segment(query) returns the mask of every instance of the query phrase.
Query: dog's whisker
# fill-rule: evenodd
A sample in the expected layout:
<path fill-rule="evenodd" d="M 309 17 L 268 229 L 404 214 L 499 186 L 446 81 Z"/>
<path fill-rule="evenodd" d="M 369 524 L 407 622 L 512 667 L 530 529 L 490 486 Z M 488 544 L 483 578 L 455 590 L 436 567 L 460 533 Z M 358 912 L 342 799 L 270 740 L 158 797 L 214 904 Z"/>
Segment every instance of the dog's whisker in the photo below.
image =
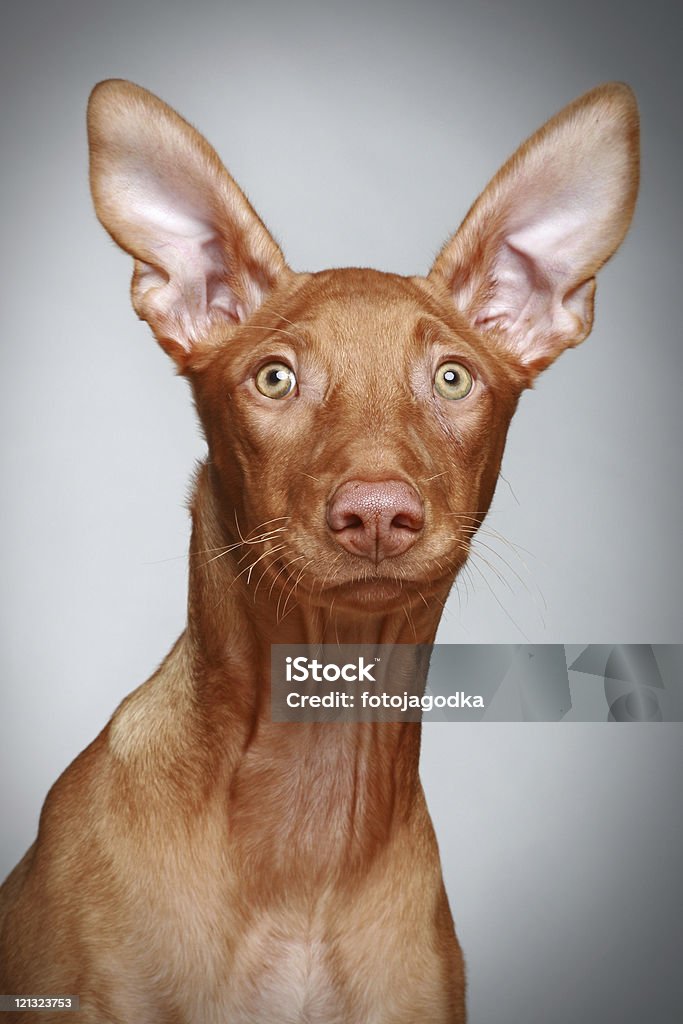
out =
<path fill-rule="evenodd" d="M 201 569 L 222 558 L 226 555 L 239 548 L 244 546 L 264 543 L 277 537 L 279 533 L 284 532 L 287 528 L 279 528 L 261 536 L 237 542 L 221 549 L 219 549 L 219 553 L 200 565 Z M 245 552 L 238 561 L 238 565 L 249 553 Z"/>
<path fill-rule="evenodd" d="M 529 644 L 529 638 L 521 627 L 507 609 L 498 597 L 485 574 L 484 574 L 476 560 L 472 560 L 469 564 L 472 568 L 476 569 L 489 590 L 494 599 L 500 608 L 512 624 Z"/>
<path fill-rule="evenodd" d="M 519 557 L 518 552 L 521 551 L 533 558 L 536 557 L 534 553 L 520 544 L 513 541 L 496 530 L 487 522 L 485 522 L 479 526 L 472 527 L 469 532 L 474 536 L 478 533 L 488 536 L 499 541 L 507 546 Z M 520 558 L 524 565 L 523 560 Z"/>
<path fill-rule="evenodd" d="M 175 556 L 171 556 L 166 558 L 147 561 L 140 563 L 145 566 L 151 566 L 169 563 L 172 561 L 187 560 L 187 551 L 181 555 Z"/>
<path fill-rule="evenodd" d="M 292 584 L 293 574 L 289 572 L 289 568 L 288 567 L 305 556 L 301 555 L 296 558 L 291 560 L 286 564 L 285 573 L 285 579 L 279 595 L 276 607 L 276 621 L 279 625 L 281 618 L 280 610 L 283 598 L 287 599 L 289 592 L 287 588 L 287 584 Z"/>
<path fill-rule="evenodd" d="M 249 545 L 253 546 L 259 544 L 266 543 L 270 540 L 278 540 L 283 539 L 277 535 L 280 531 L 276 530 L 267 535 L 244 542 L 242 546 L 246 547 Z M 242 553 L 242 554 L 237 561 L 238 566 L 252 553 L 248 550 Z"/>
<path fill-rule="evenodd" d="M 487 566 L 496 578 L 510 593 L 514 593 L 514 589 L 498 568 L 479 550 L 472 548 L 470 551 L 470 558 L 473 562 L 478 561 Z"/>
<path fill-rule="evenodd" d="M 292 559 L 288 562 L 284 563 L 278 572 L 275 576 L 271 584 L 268 595 L 269 599 L 272 597 L 272 592 L 279 577 L 283 572 L 286 572 L 288 566 L 301 559 L 305 557 L 304 555 L 299 555 Z"/>
<path fill-rule="evenodd" d="M 308 562 L 304 563 L 304 566 L 300 568 L 297 578 L 286 600 L 283 608 L 282 619 L 286 618 L 287 612 L 287 606 L 290 599 L 295 593 L 301 579 L 307 567 L 316 560 L 312 557 Z"/>
<path fill-rule="evenodd" d="M 282 619 L 284 620 L 288 614 L 290 614 L 299 603 L 296 599 L 291 608 L 287 609 L 287 605 L 291 597 L 296 595 L 296 591 L 299 584 L 305 575 L 305 568 L 315 560 L 312 559 L 302 567 L 291 591 L 287 598 L 283 611 Z"/>
<path fill-rule="evenodd" d="M 255 604 L 259 587 L 262 581 L 265 577 L 271 570 L 276 564 L 278 560 L 275 556 L 272 561 L 268 564 L 266 566 L 260 576 L 255 586 L 253 593 L 253 603 Z"/>
<path fill-rule="evenodd" d="M 237 508 L 235 506 L 234 511 L 234 515 L 235 523 L 238 535 L 241 541 L 244 542 L 244 538 L 241 531 L 238 520 Z"/>
<path fill-rule="evenodd" d="M 507 569 L 532 598 L 534 597 L 532 591 L 527 582 L 515 569 L 510 563 L 501 553 L 491 546 L 482 541 L 481 538 L 476 538 L 473 545 L 473 551 L 477 552 L 479 548 L 483 547 L 493 556 L 500 560 Z"/>
<path fill-rule="evenodd" d="M 450 512 L 444 514 L 444 518 L 459 518 L 465 520 L 469 525 L 469 531 L 473 536 L 478 532 L 487 534 L 503 543 L 515 551 L 522 551 L 531 557 L 535 557 L 534 553 L 530 551 L 523 546 L 506 537 L 494 528 L 488 521 L 488 516 L 494 515 L 493 511 L 489 511 L 487 518 L 484 522 L 477 524 L 476 517 L 470 514 Z"/>
<path fill-rule="evenodd" d="M 498 560 L 530 596 L 542 620 L 547 606 L 544 594 L 533 578 L 533 574 L 524 560 L 515 548 L 522 546 L 515 545 L 496 531 L 482 526 L 479 530 L 460 528 L 471 540 L 469 547 L 469 557 L 473 560 L 478 559 L 485 564 L 502 584 L 512 592 L 514 588 L 505 576 L 492 561 L 483 554 L 481 549 L 485 550 L 494 558 Z M 535 587 L 530 586 L 528 581 L 521 575 L 504 555 L 493 546 L 483 539 L 482 534 L 488 541 L 505 543 Z M 457 535 L 451 540 L 458 541 Z"/>
<path fill-rule="evenodd" d="M 254 567 L 264 558 L 279 551 L 284 549 L 287 546 L 283 544 L 275 548 L 267 550 L 260 555 L 249 565 L 236 574 L 227 588 L 226 592 L 230 590 L 241 577 L 248 573 L 247 584 L 248 585 Z"/>
<path fill-rule="evenodd" d="M 343 552 L 339 552 L 334 560 L 330 564 L 322 580 L 320 587 L 320 594 L 322 594 L 326 584 L 329 575 L 332 570 L 335 569 L 339 561 L 343 557 Z"/>
<path fill-rule="evenodd" d="M 291 587 L 293 576 L 287 571 L 284 576 L 286 577 L 278 597 L 276 608 L 276 624 L 279 625 L 282 620 L 281 607 L 284 597 L 285 603 L 291 591 L 287 586 Z"/>
<path fill-rule="evenodd" d="M 267 557 L 275 553 L 278 549 L 277 547 L 276 549 L 267 551 L 262 553 L 254 562 L 249 565 L 246 577 L 246 582 L 247 586 L 250 586 L 252 574 L 255 567 L 262 559 Z"/>
<path fill-rule="evenodd" d="M 288 521 L 292 516 L 277 516 L 265 521 L 261 523 L 257 526 L 252 529 L 247 536 L 251 536 L 256 532 L 261 530 L 272 523 L 277 522 Z M 280 527 L 277 529 L 282 529 L 286 527 Z"/>
<path fill-rule="evenodd" d="M 434 475 L 427 478 L 419 478 L 418 481 L 420 483 L 427 483 L 431 481 L 448 475 L 450 471 L 447 470 Z"/>
<path fill-rule="evenodd" d="M 218 554 L 214 555 L 213 557 L 202 563 L 198 563 L 200 568 L 205 568 L 212 563 L 220 559 L 235 550 L 242 547 L 244 542 L 237 542 L 220 550 Z"/>

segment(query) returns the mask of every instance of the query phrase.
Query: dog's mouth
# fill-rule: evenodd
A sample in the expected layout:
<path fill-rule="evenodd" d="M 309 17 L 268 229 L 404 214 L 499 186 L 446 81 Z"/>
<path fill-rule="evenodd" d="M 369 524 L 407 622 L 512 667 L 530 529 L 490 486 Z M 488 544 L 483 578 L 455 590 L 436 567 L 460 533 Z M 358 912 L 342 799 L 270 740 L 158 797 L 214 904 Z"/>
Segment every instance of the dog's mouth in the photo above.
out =
<path fill-rule="evenodd" d="M 276 586 L 290 594 L 289 606 L 295 601 L 321 607 L 354 608 L 367 611 L 380 609 L 387 610 L 417 601 L 429 604 L 434 595 L 448 590 L 453 579 L 465 558 L 464 554 L 451 552 L 438 559 L 421 559 L 389 558 L 377 563 L 350 556 L 335 556 L 307 561 L 303 556 L 295 556 L 287 569 L 288 558 L 280 564 L 274 563 L 270 574 Z"/>

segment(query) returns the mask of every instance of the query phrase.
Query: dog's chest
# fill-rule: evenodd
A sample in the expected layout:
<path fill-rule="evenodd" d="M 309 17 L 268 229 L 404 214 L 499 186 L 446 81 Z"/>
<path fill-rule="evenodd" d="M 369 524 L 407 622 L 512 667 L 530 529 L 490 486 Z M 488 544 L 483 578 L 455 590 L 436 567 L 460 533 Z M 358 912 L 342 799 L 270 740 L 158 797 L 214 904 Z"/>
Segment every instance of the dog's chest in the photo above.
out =
<path fill-rule="evenodd" d="M 343 1011 L 343 1000 L 333 977 L 328 960 L 328 953 L 322 944 L 314 939 L 285 938 L 276 934 L 259 936 L 255 943 L 248 942 L 246 950 L 249 966 L 244 973 L 238 967 L 236 980 L 238 987 L 236 1004 L 232 1007 L 235 1021 L 253 1024 L 341 1024 L 349 1019 Z"/>
<path fill-rule="evenodd" d="M 231 963 L 225 981 L 210 988 L 205 985 L 206 975 L 200 973 L 193 999 L 183 1007 L 182 1017 L 184 1024 L 258 1024 L 347 1024 L 350 1020 L 347 1003 L 330 967 L 329 953 L 320 941 L 285 934 L 276 926 L 269 928 L 259 928 L 244 936 L 243 942 Z"/>

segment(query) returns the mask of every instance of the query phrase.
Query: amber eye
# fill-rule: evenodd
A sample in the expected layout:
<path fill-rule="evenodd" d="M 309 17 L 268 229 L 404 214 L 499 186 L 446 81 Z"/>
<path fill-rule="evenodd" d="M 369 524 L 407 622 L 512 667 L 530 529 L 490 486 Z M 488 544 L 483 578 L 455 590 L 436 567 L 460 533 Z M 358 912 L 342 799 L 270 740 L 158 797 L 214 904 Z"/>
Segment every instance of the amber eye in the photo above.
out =
<path fill-rule="evenodd" d="M 437 370 L 434 379 L 434 387 L 438 394 L 445 399 L 454 400 L 465 398 L 470 392 L 473 386 L 473 377 L 465 366 L 455 361 L 444 362 Z"/>
<path fill-rule="evenodd" d="M 256 386 L 260 393 L 271 399 L 282 399 L 287 397 L 295 391 L 297 381 L 293 370 L 284 363 L 274 362 L 262 367 L 257 374 L 255 380 Z"/>

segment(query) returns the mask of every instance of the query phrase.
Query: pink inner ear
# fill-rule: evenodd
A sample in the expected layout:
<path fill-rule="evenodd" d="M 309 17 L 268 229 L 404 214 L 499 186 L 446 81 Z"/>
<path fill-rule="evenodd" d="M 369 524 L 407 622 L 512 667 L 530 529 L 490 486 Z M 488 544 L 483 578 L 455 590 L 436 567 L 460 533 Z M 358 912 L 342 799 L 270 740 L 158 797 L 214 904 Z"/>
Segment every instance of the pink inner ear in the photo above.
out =
<path fill-rule="evenodd" d="M 138 181 L 125 181 L 128 205 L 127 212 L 135 248 L 148 256 L 139 269 L 134 285 L 134 302 L 138 313 L 148 319 L 152 315 L 169 330 L 173 330 L 176 340 L 186 349 L 208 329 L 212 320 L 221 315 L 235 322 L 239 319 L 234 295 L 227 283 L 228 269 L 225 247 L 212 223 L 209 203 L 191 181 L 185 182 L 186 188 L 156 178 L 145 168 Z"/>
<path fill-rule="evenodd" d="M 496 273 L 492 299 L 474 316 L 474 325 L 483 330 L 495 329 L 505 341 L 506 346 L 517 353 L 522 363 L 527 365 L 554 358 L 564 348 L 582 340 L 590 329 L 592 307 L 593 281 L 585 282 L 568 293 L 564 291 L 568 280 L 556 272 L 548 274 L 527 255 L 506 246 L 507 251 L 496 264 Z"/>
<path fill-rule="evenodd" d="M 465 288 L 454 288 L 454 301 L 469 313 L 475 326 L 483 330 L 494 329 L 525 364 L 556 356 L 561 350 L 582 340 L 590 330 L 592 311 L 591 275 L 581 281 L 581 270 L 595 260 L 596 244 L 604 218 L 604 210 L 581 204 L 581 196 L 564 193 L 545 197 L 538 181 L 538 191 L 513 187 L 497 217 L 498 243 L 481 244 L 479 262 L 469 265 Z"/>
<path fill-rule="evenodd" d="M 474 315 L 474 324 L 481 328 L 497 328 L 508 336 L 509 343 L 526 362 L 552 351 L 553 339 L 582 337 L 588 329 L 590 317 L 590 305 L 583 301 L 580 288 L 573 287 L 576 264 L 581 262 L 581 234 L 584 218 L 579 212 L 564 209 L 524 226 L 518 214 L 515 230 L 509 233 L 493 258 L 489 272 L 488 300 Z"/>

